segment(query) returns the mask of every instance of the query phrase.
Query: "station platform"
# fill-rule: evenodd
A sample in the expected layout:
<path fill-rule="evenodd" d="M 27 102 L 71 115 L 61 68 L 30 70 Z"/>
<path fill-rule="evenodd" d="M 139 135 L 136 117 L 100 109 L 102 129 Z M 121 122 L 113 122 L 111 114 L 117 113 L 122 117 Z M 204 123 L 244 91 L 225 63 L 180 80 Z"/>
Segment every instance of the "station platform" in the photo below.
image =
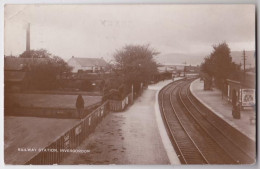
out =
<path fill-rule="evenodd" d="M 234 119 L 232 115 L 232 106 L 226 99 L 222 99 L 222 95 L 221 91 L 215 88 L 213 90 L 209 91 L 204 91 L 203 87 L 204 83 L 198 79 L 191 83 L 190 89 L 192 94 L 202 103 L 213 112 L 224 120 L 232 126 L 243 133 L 245 135 L 252 140 L 255 141 L 256 137 L 256 124 L 250 120 L 255 118 L 256 114 L 255 110 L 241 110 L 241 118 L 239 119 Z"/>
<path fill-rule="evenodd" d="M 124 112 L 112 112 L 107 115 L 95 130 L 77 149 L 88 149 L 90 152 L 86 154 L 71 154 L 63 160 L 61 164 L 133 164 L 137 165 L 144 164 L 149 165 L 154 164 L 158 165 L 167 164 L 181 164 L 170 142 L 167 142 L 168 137 L 165 129 L 161 118 L 158 106 L 158 99 L 157 95 L 160 89 L 173 81 L 171 80 L 165 80 L 148 86 L 148 89 L 144 90 L 141 96 L 135 100 L 133 105 L 129 106 Z M 161 134 L 164 130 L 165 134 Z"/>

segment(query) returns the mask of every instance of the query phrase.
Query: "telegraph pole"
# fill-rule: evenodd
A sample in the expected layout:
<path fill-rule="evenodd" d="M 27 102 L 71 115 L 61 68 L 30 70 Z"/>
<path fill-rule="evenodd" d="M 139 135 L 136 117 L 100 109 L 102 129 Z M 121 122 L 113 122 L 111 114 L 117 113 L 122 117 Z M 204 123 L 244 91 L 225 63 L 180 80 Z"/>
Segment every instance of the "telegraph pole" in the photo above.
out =
<path fill-rule="evenodd" d="M 184 63 L 184 78 L 186 75 L 186 60 Z"/>
<path fill-rule="evenodd" d="M 26 37 L 26 47 L 27 57 L 31 58 L 29 57 L 31 57 L 30 54 L 30 23 L 27 24 Z"/>
<path fill-rule="evenodd" d="M 243 74 L 244 72 L 244 83 L 246 79 L 246 66 L 245 68 L 246 63 L 246 59 L 245 50 L 243 50 L 243 57 L 242 55 L 243 58 L 244 70 Z"/>

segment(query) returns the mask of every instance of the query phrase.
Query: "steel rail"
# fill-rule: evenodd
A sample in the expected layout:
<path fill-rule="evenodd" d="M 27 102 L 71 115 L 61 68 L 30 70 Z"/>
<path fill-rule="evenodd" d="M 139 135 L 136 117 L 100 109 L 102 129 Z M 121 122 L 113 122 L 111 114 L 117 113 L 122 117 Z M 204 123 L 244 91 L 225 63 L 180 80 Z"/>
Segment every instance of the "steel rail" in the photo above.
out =
<path fill-rule="evenodd" d="M 230 142 L 238 149 L 246 155 L 250 160 L 252 163 L 254 160 L 254 158 L 241 148 L 242 147 L 238 145 L 237 142 L 234 141 L 229 137 L 221 130 L 220 130 L 218 126 L 209 121 L 203 114 L 195 104 L 194 101 L 192 101 L 188 93 L 189 89 L 189 86 L 186 91 L 184 88 L 185 92 L 186 95 L 184 96 L 187 97 L 187 98 L 191 104 L 196 110 L 200 115 L 200 117 L 204 119 L 208 124 L 209 125 L 210 125 L 215 129 Z M 185 107 L 190 113 L 194 119 L 198 122 L 200 121 L 195 117 L 195 116 L 189 109 L 186 105 L 184 105 Z M 214 139 L 212 135 L 207 131 L 205 127 L 204 127 L 199 123 L 202 128 L 204 128 L 204 129 L 212 138 L 213 139 Z M 225 152 L 226 151 L 229 155 L 230 153 L 231 152 L 227 152 L 227 151 L 223 146 L 219 144 Z M 226 123 L 226 122 L 221 119 L 222 121 Z M 182 98 L 183 104 L 184 102 Z M 237 161 L 236 159 L 233 160 Z M 232 156 L 231 154 L 230 156 Z"/>
<path fill-rule="evenodd" d="M 184 126 L 176 112 L 176 111 L 173 106 L 172 101 L 172 93 L 174 92 L 171 92 L 170 97 L 170 101 L 172 108 L 173 109 L 176 116 L 182 127 L 187 134 L 190 139 L 193 143 L 196 148 L 200 153 L 204 160 L 209 164 L 208 160 L 206 158 L 198 147 L 194 141 L 188 133 L 186 129 L 185 130 Z"/>
<path fill-rule="evenodd" d="M 163 111 L 162 110 L 163 114 L 163 118 L 166 124 L 165 125 L 170 133 L 171 138 L 172 138 L 177 148 L 179 153 L 180 153 L 182 160 L 186 163 L 184 164 L 188 164 L 187 161 L 184 156 L 179 145 L 178 144 L 178 143 L 173 133 L 172 132 L 169 124 L 165 114 L 165 109 L 163 105 L 164 105 L 163 102 L 164 102 L 163 99 L 164 101 L 163 96 L 165 94 L 161 93 L 163 90 L 166 90 L 171 87 L 169 86 L 173 84 L 172 83 L 170 84 L 163 88 L 160 92 L 162 98 L 160 99 L 161 101 L 161 107 Z"/>
<path fill-rule="evenodd" d="M 214 142 L 230 157 L 234 162 L 239 163 L 239 162 L 230 155 L 229 152 L 227 152 L 225 148 L 215 140 L 215 139 L 208 131 L 204 126 L 202 126 L 198 119 L 193 115 L 194 114 L 190 112 L 192 111 L 185 105 L 188 103 L 185 104 L 182 98 L 181 93 L 181 92 L 185 85 L 181 86 L 181 87 L 178 93 L 179 95 L 180 100 L 182 104 L 185 108 L 187 111 L 196 122 L 201 128 L 201 129 L 207 133 L 207 134 L 212 140 Z"/>
<path fill-rule="evenodd" d="M 160 91 L 165 93 L 160 93 L 162 94 L 161 103 L 162 108 L 163 112 L 164 120 L 165 118 L 167 128 L 168 128 L 172 138 L 173 138 L 176 145 L 185 163 L 187 164 L 189 163 L 186 158 L 184 154 L 183 153 L 184 150 L 178 145 L 178 142 L 172 131 L 167 118 L 166 115 L 165 107 L 164 102 L 164 98 L 166 91 L 170 89 L 170 95 L 169 93 L 170 101 L 170 106 L 173 111 L 174 115 L 176 116 L 177 120 L 178 121 L 180 126 L 183 130 L 185 134 L 186 134 L 188 138 L 191 142 L 201 157 L 203 162 L 209 164 L 208 160 L 206 158 L 200 150 L 194 141 L 188 133 L 184 127 L 173 106 L 172 101 L 172 95 L 174 91 L 178 86 L 180 83 L 178 84 L 172 88 L 172 84 L 168 85 L 166 89 L 165 87 L 164 89 Z"/>

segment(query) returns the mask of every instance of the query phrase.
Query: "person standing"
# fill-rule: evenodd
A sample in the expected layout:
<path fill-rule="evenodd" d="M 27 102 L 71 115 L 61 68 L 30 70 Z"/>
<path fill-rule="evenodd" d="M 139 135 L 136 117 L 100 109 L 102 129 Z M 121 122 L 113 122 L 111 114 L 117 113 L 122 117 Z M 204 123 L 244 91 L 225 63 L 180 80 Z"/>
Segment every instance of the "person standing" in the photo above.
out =
<path fill-rule="evenodd" d="M 79 94 L 76 101 L 77 115 L 78 118 L 81 118 L 83 114 L 84 110 L 84 100 L 81 94 Z"/>

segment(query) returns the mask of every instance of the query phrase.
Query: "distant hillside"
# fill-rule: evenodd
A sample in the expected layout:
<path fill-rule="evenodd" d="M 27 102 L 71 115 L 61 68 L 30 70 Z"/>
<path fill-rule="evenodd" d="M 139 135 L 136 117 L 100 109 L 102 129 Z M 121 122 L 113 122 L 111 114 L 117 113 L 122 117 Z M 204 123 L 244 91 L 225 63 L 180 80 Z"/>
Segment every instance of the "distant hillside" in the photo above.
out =
<path fill-rule="evenodd" d="M 186 62 L 187 65 L 195 65 L 193 66 L 199 65 L 203 62 L 205 57 L 209 55 L 210 53 L 193 54 L 177 53 L 169 53 L 167 54 L 162 54 L 157 56 L 156 59 L 159 63 L 164 64 L 168 64 L 166 65 L 173 64 L 183 64 Z M 243 66 L 242 54 L 243 55 L 242 51 L 231 51 L 231 53 L 232 61 L 236 63 L 236 64 L 240 64 L 240 62 Z M 254 51 L 246 51 L 247 60 L 246 61 L 246 67 L 254 67 L 255 63 L 255 60 Z"/>
<path fill-rule="evenodd" d="M 162 54 L 157 56 L 156 59 L 159 63 L 164 64 L 184 64 L 185 61 L 187 65 L 200 65 L 206 55 L 207 54 L 193 54 L 175 53 L 169 53 L 167 54 Z"/>

